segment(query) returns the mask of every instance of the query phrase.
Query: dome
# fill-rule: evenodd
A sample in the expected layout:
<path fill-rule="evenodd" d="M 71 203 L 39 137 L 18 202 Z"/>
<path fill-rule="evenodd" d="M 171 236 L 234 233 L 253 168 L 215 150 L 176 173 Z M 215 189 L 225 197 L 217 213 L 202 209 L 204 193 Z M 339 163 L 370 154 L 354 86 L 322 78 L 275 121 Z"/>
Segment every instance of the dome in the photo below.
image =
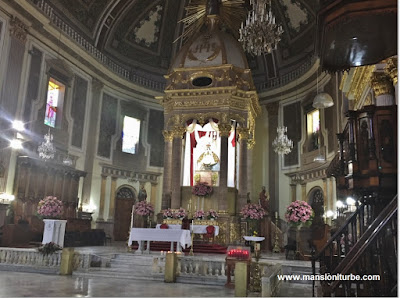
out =
<path fill-rule="evenodd" d="M 188 42 L 180 51 L 173 61 L 169 72 L 170 72 L 177 68 L 191 68 L 221 66 L 219 65 L 229 64 L 244 69 L 248 68 L 246 57 L 240 44 L 230 35 L 217 28 L 213 30 L 207 30 Z"/>

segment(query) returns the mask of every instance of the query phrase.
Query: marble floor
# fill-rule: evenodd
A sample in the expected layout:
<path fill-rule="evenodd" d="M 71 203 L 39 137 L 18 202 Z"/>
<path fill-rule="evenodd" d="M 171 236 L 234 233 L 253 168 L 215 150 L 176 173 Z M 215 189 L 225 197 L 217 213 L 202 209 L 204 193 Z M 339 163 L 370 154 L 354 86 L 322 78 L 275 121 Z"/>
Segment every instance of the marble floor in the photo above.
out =
<path fill-rule="evenodd" d="M 0 272 L 0 297 L 234 297 L 234 289 L 230 289 L 222 286 L 217 286 L 190 284 L 174 283 L 173 284 L 156 281 L 148 281 L 122 280 L 111 278 L 88 278 L 71 276 L 49 275 L 34 273 L 10 272 Z M 310 285 L 283 283 L 279 297 L 310 297 Z M 253 293 L 249 296 L 254 296 L 257 294 Z"/>
<path fill-rule="evenodd" d="M 0 271 L 0 297 L 234 297 L 234 289 L 227 288 L 223 286 L 191 284 L 177 283 L 172 284 L 158 281 L 149 280 L 145 281 L 141 280 L 124 280 L 116 278 L 90 277 L 53 275 L 36 273 L 13 272 L 7 271 Z M 283 282 L 279 296 L 284 297 L 309 297 L 311 293 L 311 285 Z M 126 243 L 121 243 L 115 242 L 112 246 L 78 247 L 74 249 L 77 251 L 99 255 L 119 253 L 127 253 Z M 260 261 L 285 263 L 289 266 L 296 266 L 300 265 L 306 267 L 311 266 L 310 262 L 299 261 L 295 260 L 285 260 L 284 254 L 272 254 L 262 254 Z M 224 258 L 224 255 L 210 255 L 207 257 L 216 258 Z M 249 293 L 249 296 L 257 296 L 257 293 Z M 157 254 L 154 251 L 150 254 Z"/>

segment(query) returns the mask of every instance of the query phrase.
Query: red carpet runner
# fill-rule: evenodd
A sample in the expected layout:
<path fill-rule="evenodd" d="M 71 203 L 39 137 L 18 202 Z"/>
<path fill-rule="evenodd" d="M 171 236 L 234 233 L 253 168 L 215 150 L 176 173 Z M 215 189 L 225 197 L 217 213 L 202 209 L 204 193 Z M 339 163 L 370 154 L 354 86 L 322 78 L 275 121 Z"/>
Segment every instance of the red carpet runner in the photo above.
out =
<path fill-rule="evenodd" d="M 199 243 L 195 242 L 193 248 L 193 252 L 196 253 L 220 254 L 226 254 L 227 250 L 227 247 L 216 244 L 206 243 Z M 170 242 L 162 242 L 156 241 L 158 242 L 151 242 L 150 245 L 150 250 L 153 251 L 169 251 L 170 249 Z M 137 242 L 134 242 L 136 243 L 131 246 L 132 250 L 136 250 L 138 247 Z M 190 252 L 190 248 L 188 248 L 183 250 L 184 253 L 188 253 Z M 174 243 L 174 249 L 176 252 L 176 243 Z M 145 246 L 146 248 L 146 243 Z"/>

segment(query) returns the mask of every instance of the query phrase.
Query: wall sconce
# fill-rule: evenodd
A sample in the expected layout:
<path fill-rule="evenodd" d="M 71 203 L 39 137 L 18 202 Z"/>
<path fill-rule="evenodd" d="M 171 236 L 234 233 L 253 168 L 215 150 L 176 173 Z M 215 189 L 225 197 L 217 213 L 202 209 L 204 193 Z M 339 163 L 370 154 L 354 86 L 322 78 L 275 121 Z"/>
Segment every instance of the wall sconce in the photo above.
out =
<path fill-rule="evenodd" d="M 3 204 L 10 204 L 15 198 L 15 196 L 14 195 L 10 195 L 5 193 L 1 193 L 0 196 L 0 203 Z"/>

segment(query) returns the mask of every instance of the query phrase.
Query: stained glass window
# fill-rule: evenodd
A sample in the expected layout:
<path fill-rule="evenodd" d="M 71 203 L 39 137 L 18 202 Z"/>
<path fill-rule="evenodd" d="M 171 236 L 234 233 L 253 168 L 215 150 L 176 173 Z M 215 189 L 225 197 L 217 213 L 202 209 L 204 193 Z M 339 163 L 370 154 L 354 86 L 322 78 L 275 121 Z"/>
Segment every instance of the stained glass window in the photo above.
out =
<path fill-rule="evenodd" d="M 126 153 L 135 154 L 136 154 L 137 150 L 137 146 L 139 142 L 140 130 L 140 120 L 128 116 L 124 116 L 123 126 L 122 139 L 122 151 Z"/>
<path fill-rule="evenodd" d="M 59 113 L 59 108 L 62 102 L 65 88 L 65 86 L 54 79 L 50 78 L 48 85 L 46 108 L 44 123 L 49 126 L 54 127 L 56 127 L 56 118 Z"/>

